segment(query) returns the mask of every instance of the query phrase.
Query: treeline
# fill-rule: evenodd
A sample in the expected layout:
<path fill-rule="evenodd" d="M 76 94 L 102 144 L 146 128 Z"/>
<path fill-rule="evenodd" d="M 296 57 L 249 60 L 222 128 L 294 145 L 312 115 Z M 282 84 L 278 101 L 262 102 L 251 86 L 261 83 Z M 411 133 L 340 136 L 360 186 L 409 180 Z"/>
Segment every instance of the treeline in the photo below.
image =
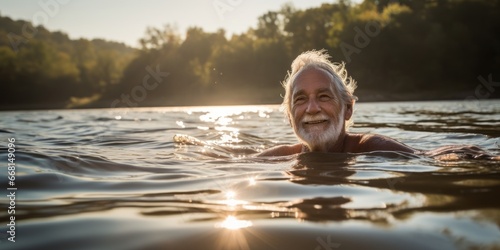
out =
<path fill-rule="evenodd" d="M 114 85 L 119 84 L 125 68 L 138 54 L 137 50 L 129 47 L 124 44 L 97 39 L 89 41 L 85 39 L 71 40 L 64 32 L 50 32 L 42 26 L 35 27 L 29 22 L 20 20 L 16 21 L 4 16 L 0 16 L 0 73 L 2 98 L 0 100 L 0 109 L 66 108 L 81 103 L 88 103 L 93 100 L 97 100 Z"/>
<path fill-rule="evenodd" d="M 135 51 L 120 44 L 102 41 L 70 40 L 64 34 L 56 32 L 37 36 L 21 47 L 17 53 L 12 51 L 7 40 L 0 41 L 0 71 L 3 86 L 8 83 L 8 90 L 19 103 L 28 103 L 27 96 L 32 105 L 56 100 L 67 105 L 86 107 L 124 107 L 147 106 L 279 103 L 283 92 L 280 83 L 284 78 L 291 62 L 301 52 L 312 49 L 327 49 L 335 61 L 346 61 L 348 71 L 359 83 L 357 94 L 361 101 L 386 100 L 463 99 L 472 97 L 479 99 L 500 97 L 500 0 L 431 0 L 423 1 L 401 0 L 366 0 L 358 5 L 343 0 L 304 10 L 295 9 L 292 4 L 284 5 L 280 10 L 266 12 L 258 18 L 256 27 L 228 38 L 223 30 L 208 33 L 197 27 L 189 28 L 183 35 L 170 25 L 148 28 L 144 37 L 140 40 L 141 48 Z M 0 30 L 6 30 L 2 22 L 12 21 L 3 16 Z M 5 32 L 20 31 L 18 27 Z M 1 39 L 7 36 L 0 31 Z"/>

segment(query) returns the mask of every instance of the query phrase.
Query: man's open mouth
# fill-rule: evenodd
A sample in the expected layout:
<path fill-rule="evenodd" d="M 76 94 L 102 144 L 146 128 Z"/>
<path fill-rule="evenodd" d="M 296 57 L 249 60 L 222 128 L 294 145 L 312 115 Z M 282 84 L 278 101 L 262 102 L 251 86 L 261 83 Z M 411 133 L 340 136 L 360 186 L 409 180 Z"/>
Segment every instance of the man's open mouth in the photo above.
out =
<path fill-rule="evenodd" d="M 310 121 L 304 122 L 304 124 L 309 125 L 311 125 L 323 123 L 327 122 L 329 120 L 313 120 L 315 121 Z"/>

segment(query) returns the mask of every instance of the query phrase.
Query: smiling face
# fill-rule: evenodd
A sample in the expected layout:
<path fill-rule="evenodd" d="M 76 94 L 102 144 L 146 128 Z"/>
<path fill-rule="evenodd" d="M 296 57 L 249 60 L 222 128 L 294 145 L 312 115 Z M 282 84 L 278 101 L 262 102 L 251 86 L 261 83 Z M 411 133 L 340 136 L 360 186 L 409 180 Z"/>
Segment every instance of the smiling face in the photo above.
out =
<path fill-rule="evenodd" d="M 300 140 L 308 146 L 311 151 L 326 151 L 333 146 L 345 132 L 344 126 L 345 118 L 349 119 L 351 114 L 346 114 L 344 106 L 337 93 L 334 89 L 333 79 L 328 72 L 322 69 L 310 68 L 304 70 L 297 75 L 293 83 L 291 91 L 291 113 L 290 122 Z"/>

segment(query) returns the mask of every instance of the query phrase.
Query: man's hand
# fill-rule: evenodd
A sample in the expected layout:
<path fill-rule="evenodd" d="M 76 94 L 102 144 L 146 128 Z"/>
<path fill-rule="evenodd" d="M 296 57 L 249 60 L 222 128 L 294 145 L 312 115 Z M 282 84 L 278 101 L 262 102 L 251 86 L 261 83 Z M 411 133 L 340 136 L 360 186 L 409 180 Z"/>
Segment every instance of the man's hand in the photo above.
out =
<path fill-rule="evenodd" d="M 442 147 L 432 150 L 423 152 L 424 155 L 435 158 L 439 160 L 450 161 L 450 160 L 471 159 L 482 159 L 500 161 L 500 156 L 492 154 L 478 147 L 470 145 L 454 145 L 452 146 L 446 146 Z"/>

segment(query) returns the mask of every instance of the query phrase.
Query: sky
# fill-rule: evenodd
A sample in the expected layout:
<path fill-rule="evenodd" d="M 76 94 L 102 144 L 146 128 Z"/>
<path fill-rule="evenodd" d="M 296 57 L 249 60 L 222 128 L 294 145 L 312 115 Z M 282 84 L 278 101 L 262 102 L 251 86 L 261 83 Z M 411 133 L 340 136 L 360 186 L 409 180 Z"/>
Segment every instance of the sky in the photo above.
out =
<path fill-rule="evenodd" d="M 0 5 L 0 14 L 11 18 L 15 20 L 20 19 L 30 21 L 37 25 L 41 24 L 51 31 L 61 31 L 69 35 L 71 39 L 84 38 L 90 39 L 97 38 L 121 42 L 134 47 L 139 47 L 138 40 L 144 36 L 147 27 L 154 27 L 161 28 L 166 24 L 175 24 L 182 35 L 188 27 L 198 26 L 207 32 L 213 32 L 220 28 L 225 29 L 227 35 L 236 34 L 244 32 L 250 27 L 256 27 L 258 17 L 270 10 L 279 10 L 284 3 L 291 2 L 297 9 L 302 9 L 319 6 L 323 3 L 334 2 L 334 0 L 238 0 L 184 0 L 180 1 L 166 0 L 35 0 L 1 0 Z"/>

